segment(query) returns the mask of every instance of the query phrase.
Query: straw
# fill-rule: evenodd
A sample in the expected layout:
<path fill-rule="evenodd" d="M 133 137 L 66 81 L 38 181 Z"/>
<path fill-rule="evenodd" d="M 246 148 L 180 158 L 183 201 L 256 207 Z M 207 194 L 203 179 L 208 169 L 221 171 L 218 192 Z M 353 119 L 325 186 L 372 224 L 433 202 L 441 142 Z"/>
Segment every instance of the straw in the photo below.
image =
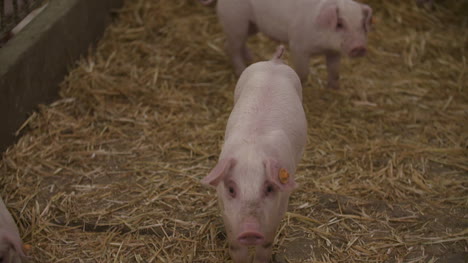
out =
<path fill-rule="evenodd" d="M 225 126 L 232 107 L 234 87 L 237 79 L 223 50 L 225 37 L 219 24 L 213 7 L 206 7 L 195 1 L 158 1 L 140 0 L 126 2 L 115 22 L 108 27 L 101 41 L 88 55 L 78 60 L 60 87 L 60 99 L 49 105 L 43 105 L 23 124 L 19 141 L 5 152 L 0 163 L 0 189 L 2 196 L 18 223 L 23 240 L 32 246 L 29 253 L 33 262 L 229 262 L 229 258 L 224 227 L 217 207 L 215 191 L 200 185 L 199 180 L 215 166 L 222 144 Z M 274 247 L 275 261 L 280 262 L 462 262 L 467 258 L 468 194 L 468 126 L 467 21 L 463 1 L 436 1 L 434 8 L 418 7 L 414 1 L 369 1 L 376 18 L 369 40 L 367 57 L 360 59 L 343 59 L 341 70 L 341 89 L 337 91 L 326 89 L 326 68 L 321 57 L 311 59 L 309 80 L 304 86 L 304 106 L 308 120 L 308 142 L 296 176 L 299 187 L 291 196 L 288 212 L 280 226 Z M 278 44 L 259 34 L 248 41 L 256 61 L 270 59 Z M 291 63 L 287 46 L 284 61 Z"/>

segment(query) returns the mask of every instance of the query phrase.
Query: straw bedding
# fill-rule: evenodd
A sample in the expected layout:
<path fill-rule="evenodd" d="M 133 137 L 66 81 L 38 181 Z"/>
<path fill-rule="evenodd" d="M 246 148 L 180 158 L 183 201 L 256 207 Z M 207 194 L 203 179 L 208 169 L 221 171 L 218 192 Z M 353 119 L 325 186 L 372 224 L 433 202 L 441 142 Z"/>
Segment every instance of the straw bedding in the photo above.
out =
<path fill-rule="evenodd" d="M 233 90 L 236 80 L 223 48 L 224 37 L 213 9 L 190 0 L 158 1 L 128 1 L 95 49 L 77 62 L 61 85 L 59 99 L 52 104 L 40 106 L 18 131 L 22 138 L 4 153 L 0 165 L 0 187 L 2 196 L 18 222 L 24 242 L 33 245 L 30 254 L 33 262 L 229 262 L 223 225 L 217 209 L 215 192 L 200 185 L 199 181 L 215 165 L 222 143 L 224 130 L 232 105 Z M 464 262 L 468 256 L 468 147 L 467 33 L 466 1 L 440 1 L 433 9 L 417 7 L 412 1 L 368 1 L 374 11 L 376 23 L 369 39 L 369 53 L 364 59 L 343 60 L 341 89 L 336 91 L 325 89 L 326 70 L 322 58 L 312 58 L 310 79 L 304 86 L 304 106 L 309 123 L 307 147 L 296 174 L 300 188 L 291 196 L 289 209 L 278 231 L 274 249 L 276 262 Z M 260 35 L 248 40 L 257 61 L 270 58 L 277 44 Z"/>

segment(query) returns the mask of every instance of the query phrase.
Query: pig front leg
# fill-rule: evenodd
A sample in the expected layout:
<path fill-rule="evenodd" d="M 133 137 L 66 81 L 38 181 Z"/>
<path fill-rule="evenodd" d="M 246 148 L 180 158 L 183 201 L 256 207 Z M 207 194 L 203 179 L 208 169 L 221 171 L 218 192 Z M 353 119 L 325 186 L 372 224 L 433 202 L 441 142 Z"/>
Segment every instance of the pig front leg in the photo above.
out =
<path fill-rule="evenodd" d="M 328 76 L 328 88 L 333 89 L 339 89 L 339 78 L 340 78 L 339 74 L 339 70 L 341 55 L 337 53 L 330 53 L 326 55 L 326 61 Z"/>
<path fill-rule="evenodd" d="M 229 251 L 231 258 L 232 259 L 234 263 L 243 263 L 248 262 L 249 257 L 248 248 L 246 247 L 233 244 L 230 244 L 229 247 Z"/>

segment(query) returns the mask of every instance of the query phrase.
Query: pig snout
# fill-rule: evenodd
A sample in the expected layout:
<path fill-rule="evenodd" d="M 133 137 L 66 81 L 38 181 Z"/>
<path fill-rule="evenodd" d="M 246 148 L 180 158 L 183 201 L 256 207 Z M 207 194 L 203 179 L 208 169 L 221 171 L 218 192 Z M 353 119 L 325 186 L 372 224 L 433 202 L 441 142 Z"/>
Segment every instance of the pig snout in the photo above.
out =
<path fill-rule="evenodd" d="M 248 221 L 244 223 L 242 227 L 242 231 L 239 235 L 237 239 L 241 245 L 250 246 L 258 245 L 264 242 L 265 238 L 259 231 L 259 223 L 254 221 Z"/>
<path fill-rule="evenodd" d="M 353 37 L 350 39 L 346 39 L 348 40 L 343 43 L 343 50 L 349 57 L 354 58 L 365 56 L 367 52 L 367 45 L 366 47 L 367 42 L 364 38 L 360 37 Z"/>
<path fill-rule="evenodd" d="M 350 57 L 361 57 L 365 55 L 367 51 L 366 47 L 363 45 L 353 47 L 350 51 L 349 54 Z"/>

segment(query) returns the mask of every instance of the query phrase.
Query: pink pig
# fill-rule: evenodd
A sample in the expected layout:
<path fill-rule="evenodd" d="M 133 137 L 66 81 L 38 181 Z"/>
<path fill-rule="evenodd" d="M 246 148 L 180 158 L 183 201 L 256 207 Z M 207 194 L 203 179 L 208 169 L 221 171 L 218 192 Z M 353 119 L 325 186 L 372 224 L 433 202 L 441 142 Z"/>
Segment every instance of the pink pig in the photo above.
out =
<path fill-rule="evenodd" d="M 296 187 L 294 176 L 297 164 L 301 158 L 306 141 L 307 123 L 302 104 L 302 88 L 300 80 L 292 68 L 284 64 L 280 59 L 284 47 L 280 46 L 272 60 L 253 64 L 244 70 L 235 88 L 234 107 L 228 120 L 223 147 L 217 164 L 201 183 L 215 187 L 227 234 L 231 256 L 235 263 L 248 261 L 248 246 L 256 246 L 255 262 L 270 262 L 275 234 L 279 224 L 286 211 L 290 194 Z"/>
<path fill-rule="evenodd" d="M 26 256 L 23 251 L 22 246 L 22 242 L 19 233 L 18 229 L 11 215 L 7 209 L 3 201 L 0 196 L 0 262 L 5 263 L 22 263 Z"/>
<path fill-rule="evenodd" d="M 371 25 L 372 10 L 369 6 L 349 0 L 298 0 L 292 1 L 282 0 L 278 1 L 264 0 L 218 0 L 217 13 L 221 24 L 227 37 L 226 48 L 231 58 L 236 74 L 240 75 L 246 66 L 246 62 L 251 61 L 251 55 L 246 45 L 247 37 L 260 31 L 271 38 L 284 43 L 288 43 L 291 50 L 295 70 L 303 82 L 307 79 L 310 56 L 325 54 L 328 74 L 328 88 L 339 89 L 339 69 L 341 54 L 346 54 L 351 57 L 360 57 L 366 54 L 367 35 Z M 215 0 L 198 0 L 204 4 L 209 4 Z"/>

